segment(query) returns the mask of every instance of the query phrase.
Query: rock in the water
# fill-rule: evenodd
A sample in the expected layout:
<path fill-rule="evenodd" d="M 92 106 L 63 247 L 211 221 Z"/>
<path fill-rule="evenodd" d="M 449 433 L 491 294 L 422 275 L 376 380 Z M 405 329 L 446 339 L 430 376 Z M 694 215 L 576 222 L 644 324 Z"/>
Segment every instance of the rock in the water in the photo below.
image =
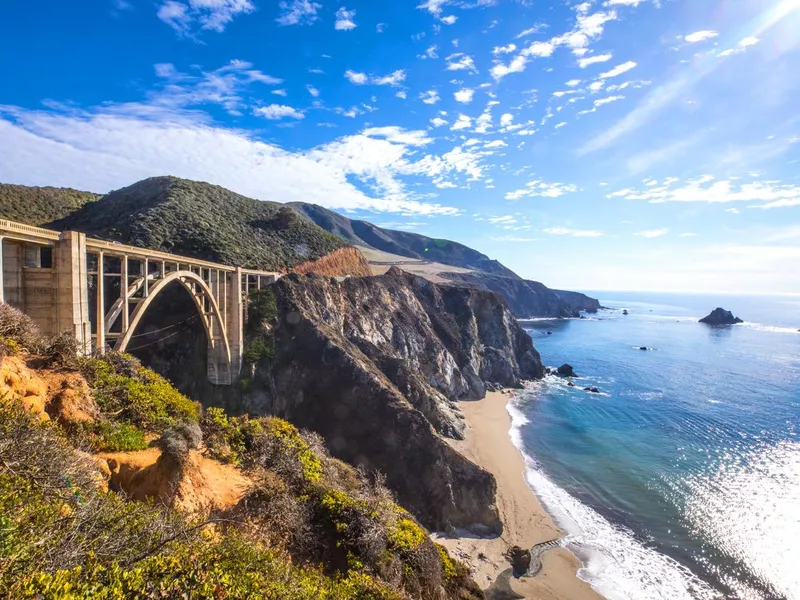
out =
<path fill-rule="evenodd" d="M 627 309 L 623 310 L 623 315 L 628 315 L 629 313 Z"/>
<path fill-rule="evenodd" d="M 734 316 L 731 311 L 718 307 L 711 312 L 708 316 L 698 322 L 710 325 L 730 325 L 743 323 L 744 321 Z"/>
<path fill-rule="evenodd" d="M 647 347 L 643 346 L 639 348 L 641 351 L 645 351 L 650 350 Z"/>
<path fill-rule="evenodd" d="M 591 393 L 595 393 L 599 395 L 600 391 L 598 388 L 594 387 L 590 388 L 588 387 L 583 389 L 585 390 L 584 391 Z"/>
<path fill-rule="evenodd" d="M 566 384 L 570 387 L 575 387 L 574 383 L 570 382 L 569 382 Z"/>
<path fill-rule="evenodd" d="M 568 364 L 564 364 L 557 369 L 557 374 L 563 377 L 577 377 L 572 366 Z"/>
<path fill-rule="evenodd" d="M 512 566 L 514 576 L 518 578 L 527 574 L 530 568 L 532 558 L 530 550 L 524 549 L 518 546 L 513 546 L 507 551 L 506 556 L 511 564 Z"/>

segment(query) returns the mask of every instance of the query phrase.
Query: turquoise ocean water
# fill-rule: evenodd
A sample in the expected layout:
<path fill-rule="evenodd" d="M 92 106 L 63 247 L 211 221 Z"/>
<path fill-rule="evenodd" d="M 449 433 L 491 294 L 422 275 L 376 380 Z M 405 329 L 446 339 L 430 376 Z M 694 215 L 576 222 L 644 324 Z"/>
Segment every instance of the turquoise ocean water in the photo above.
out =
<path fill-rule="evenodd" d="M 548 367 L 570 363 L 580 377 L 572 388 L 555 376 L 535 384 L 509 405 L 514 425 L 511 434 L 528 461 L 527 480 L 567 534 L 566 545 L 585 561 L 581 575 L 610 599 L 800 599 L 800 331 L 800 297 L 724 297 L 599 292 L 595 294 L 608 309 L 584 320 L 523 321 Z M 717 329 L 696 322 L 719 305 L 746 319 L 747 324 Z M 582 388 L 597 386 L 602 394 L 585 393 Z"/>

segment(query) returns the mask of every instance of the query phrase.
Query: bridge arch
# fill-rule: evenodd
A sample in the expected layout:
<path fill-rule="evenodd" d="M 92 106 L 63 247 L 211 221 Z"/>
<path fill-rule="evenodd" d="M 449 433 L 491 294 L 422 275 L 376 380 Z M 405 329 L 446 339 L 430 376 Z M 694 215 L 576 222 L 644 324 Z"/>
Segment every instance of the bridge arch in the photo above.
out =
<path fill-rule="evenodd" d="M 134 335 L 136 329 L 150 306 L 163 290 L 174 282 L 178 282 L 191 296 L 200 315 L 207 336 L 209 347 L 209 375 L 215 375 L 211 380 L 231 382 L 233 377 L 231 350 L 224 319 L 214 295 L 205 280 L 192 271 L 173 271 L 157 281 L 149 288 L 149 292 L 136 307 L 130 317 L 129 327 L 117 340 L 113 350 L 120 352 L 125 351 Z"/>

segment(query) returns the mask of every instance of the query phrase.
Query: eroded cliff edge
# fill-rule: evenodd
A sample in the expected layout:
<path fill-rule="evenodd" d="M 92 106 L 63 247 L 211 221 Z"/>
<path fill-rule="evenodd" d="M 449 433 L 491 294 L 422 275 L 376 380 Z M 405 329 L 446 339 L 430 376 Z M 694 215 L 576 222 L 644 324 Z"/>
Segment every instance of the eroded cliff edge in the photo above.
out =
<path fill-rule="evenodd" d="M 322 435 L 335 455 L 351 463 L 382 471 L 403 504 L 431 528 L 484 526 L 496 531 L 502 528 L 495 506 L 495 483 L 492 476 L 453 450 L 439 435 L 461 438 L 465 426 L 455 400 L 484 397 L 487 382 L 510 387 L 544 376 L 541 361 L 530 339 L 497 294 L 469 287 L 442 285 L 393 269 L 384 276 L 337 281 L 326 277 L 291 275 L 280 280 L 252 304 L 248 332 L 249 362 L 245 367 L 239 410 L 278 415 Z"/>

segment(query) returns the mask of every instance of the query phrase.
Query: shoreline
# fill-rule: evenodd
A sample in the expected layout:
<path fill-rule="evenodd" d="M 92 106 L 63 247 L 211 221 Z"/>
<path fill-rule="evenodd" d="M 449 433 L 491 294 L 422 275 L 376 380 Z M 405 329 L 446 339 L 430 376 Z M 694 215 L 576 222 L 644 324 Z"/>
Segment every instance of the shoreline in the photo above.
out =
<path fill-rule="evenodd" d="M 510 565 L 503 554 L 512 546 L 516 545 L 526 549 L 559 539 L 565 533 L 557 527 L 525 480 L 525 465 L 524 458 L 511 439 L 510 432 L 512 424 L 507 405 L 513 397 L 513 389 L 501 392 L 488 392 L 483 400 L 458 402 L 465 416 L 467 425 L 465 440 L 447 440 L 450 445 L 474 462 L 494 475 L 497 482 L 497 507 L 504 525 L 503 534 L 499 537 L 481 538 L 460 529 L 454 537 L 436 533 L 433 538 L 470 567 L 473 577 L 490 599 L 534 598 L 538 600 L 603 600 L 603 597 L 577 575 L 583 563 L 563 546 L 545 550 L 541 556 L 542 567 L 536 576 L 516 579 L 511 575 Z"/>

